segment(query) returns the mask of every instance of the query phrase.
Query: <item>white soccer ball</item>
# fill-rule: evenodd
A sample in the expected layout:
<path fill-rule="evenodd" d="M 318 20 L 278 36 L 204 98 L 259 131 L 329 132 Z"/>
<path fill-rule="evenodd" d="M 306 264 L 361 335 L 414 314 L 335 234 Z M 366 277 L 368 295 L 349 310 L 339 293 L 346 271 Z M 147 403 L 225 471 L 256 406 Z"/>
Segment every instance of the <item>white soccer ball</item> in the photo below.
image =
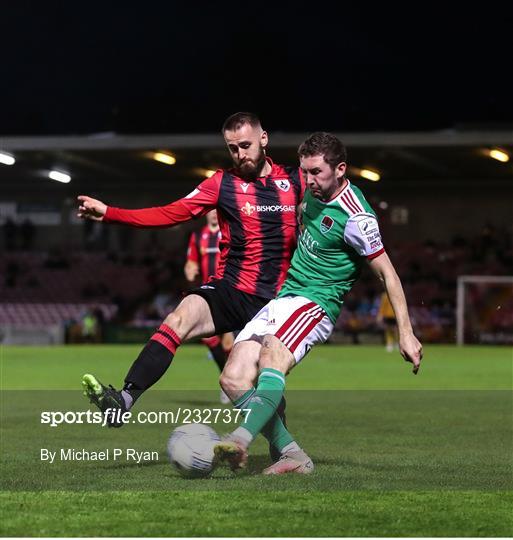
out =
<path fill-rule="evenodd" d="M 167 448 L 170 461 L 177 469 L 182 476 L 189 478 L 207 477 L 213 470 L 215 466 L 214 461 L 214 445 L 221 440 L 216 432 L 211 428 L 204 424 L 191 423 L 182 425 L 174 430 L 169 438 Z"/>

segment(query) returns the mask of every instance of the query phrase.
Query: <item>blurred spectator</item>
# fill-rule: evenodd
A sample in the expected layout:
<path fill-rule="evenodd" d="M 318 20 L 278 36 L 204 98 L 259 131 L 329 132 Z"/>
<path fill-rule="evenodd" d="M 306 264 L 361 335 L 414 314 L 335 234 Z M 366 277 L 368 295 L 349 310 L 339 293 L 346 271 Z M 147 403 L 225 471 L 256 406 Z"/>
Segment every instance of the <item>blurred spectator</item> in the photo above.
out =
<path fill-rule="evenodd" d="M 104 320 L 104 315 L 100 308 L 96 308 L 94 309 L 87 309 L 83 313 L 78 321 L 71 321 L 68 323 L 67 334 L 67 343 L 99 343 L 102 341 Z"/>
<path fill-rule="evenodd" d="M 32 250 L 36 231 L 35 227 L 31 220 L 27 218 L 23 222 L 20 229 L 21 233 L 21 248 L 24 250 Z"/>
<path fill-rule="evenodd" d="M 118 234 L 119 246 L 122 251 L 128 252 L 133 250 L 134 244 L 134 229 L 131 227 L 120 227 L 118 230 Z"/>
<path fill-rule="evenodd" d="M 351 336 L 352 342 L 354 344 L 360 344 L 359 334 L 363 329 L 363 323 L 361 319 L 357 315 L 354 311 L 349 311 L 346 323 L 344 328 L 345 332 Z"/>
<path fill-rule="evenodd" d="M 4 239 L 4 243 L 6 251 L 12 251 L 17 248 L 19 228 L 17 224 L 10 218 L 7 218 L 3 226 Z"/>
<path fill-rule="evenodd" d="M 381 294 L 379 307 L 377 315 L 377 324 L 383 329 L 385 345 L 387 352 L 391 352 L 396 348 L 398 348 L 398 336 L 395 312 L 394 311 L 386 291 Z"/>
<path fill-rule="evenodd" d="M 84 246 L 87 250 L 92 249 L 106 249 L 108 245 L 108 237 L 109 233 L 107 227 L 102 227 L 101 223 L 93 221 L 86 222 L 90 220 L 84 220 L 83 224 L 84 242 Z"/>
<path fill-rule="evenodd" d="M 21 269 L 19 265 L 16 261 L 11 261 L 6 265 L 5 278 L 5 286 L 11 288 L 17 287 L 18 278 L 21 272 Z"/>

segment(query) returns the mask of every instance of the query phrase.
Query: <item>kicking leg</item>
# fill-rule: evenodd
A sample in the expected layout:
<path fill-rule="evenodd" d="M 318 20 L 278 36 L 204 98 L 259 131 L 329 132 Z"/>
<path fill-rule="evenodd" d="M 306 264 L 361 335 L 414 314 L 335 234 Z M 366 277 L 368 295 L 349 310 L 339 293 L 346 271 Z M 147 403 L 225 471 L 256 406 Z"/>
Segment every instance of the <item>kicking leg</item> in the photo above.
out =
<path fill-rule="evenodd" d="M 256 436 L 268 423 L 275 414 L 281 401 L 285 387 L 285 375 L 295 364 L 294 356 L 278 339 L 270 335 L 263 337 L 258 363 L 259 374 L 256 390 L 244 407 L 248 409 L 244 424 L 235 430 L 233 434 L 245 440 L 248 446 Z"/>
<path fill-rule="evenodd" d="M 269 421 L 263 428 L 259 428 L 271 410 L 273 410 L 284 390 L 285 382 L 285 375 L 296 365 L 295 358 L 279 339 L 271 335 L 266 335 L 264 339 L 259 361 L 260 375 L 256 395 L 262 397 L 263 406 L 255 406 L 257 414 L 248 418 L 248 422 L 239 428 L 248 432 L 251 437 L 250 443 L 260 429 L 263 433 L 271 424 L 276 431 L 276 422 Z M 281 454 L 275 463 L 263 471 L 264 475 L 282 474 L 290 472 L 305 474 L 313 472 L 314 467 L 311 459 L 299 446 L 285 429 L 276 442 Z M 276 418 L 276 412 L 272 418 Z M 244 431 L 240 435 L 244 437 Z M 266 396 L 268 401 L 264 402 Z"/>
<path fill-rule="evenodd" d="M 158 381 L 169 367 L 179 345 L 184 341 L 199 335 L 212 334 L 215 330 L 213 321 L 207 301 L 199 295 L 192 294 L 184 298 L 175 311 L 169 314 L 157 331 L 150 339 L 133 364 L 125 378 L 125 385 L 123 390 L 126 400 L 132 399 L 132 403 L 127 403 L 128 409 L 142 393 Z"/>
<path fill-rule="evenodd" d="M 143 349 L 131 367 L 125 378 L 125 384 L 122 391 L 118 392 L 105 386 L 92 375 L 88 374 L 83 376 L 83 383 L 84 391 L 88 398 L 102 410 L 113 409 L 129 410 L 142 393 L 158 381 L 169 367 L 177 349 L 181 342 L 197 336 L 213 334 L 215 330 L 209 306 L 206 300 L 198 295 L 191 294 L 182 301 L 174 312 L 170 313 Z M 113 423 L 116 428 L 122 425 Z"/>
<path fill-rule="evenodd" d="M 230 435 L 228 440 L 217 446 L 216 453 L 220 459 L 227 459 L 233 469 L 244 467 L 247 459 L 247 448 L 259 431 L 269 440 L 273 462 L 295 451 L 303 453 L 286 428 L 276 411 L 283 405 L 284 374 L 289 371 L 288 366 L 295 365 L 294 359 L 280 341 L 272 336 L 265 336 L 263 347 L 259 342 L 250 340 L 236 344 L 221 380 L 228 393 L 233 396 L 234 406 L 245 410 L 246 417 L 242 426 L 238 428 Z M 258 371 L 258 367 L 262 367 L 256 388 L 252 385 Z M 256 365 L 255 359 L 258 354 L 260 365 Z M 250 429 L 246 429 L 249 421 Z"/>
<path fill-rule="evenodd" d="M 244 409 L 256 390 L 255 385 L 258 375 L 258 360 L 262 347 L 259 341 L 249 340 L 236 343 L 221 376 L 220 381 L 222 387 L 236 408 Z M 287 430 L 285 420 L 285 399 L 283 396 L 275 413 L 262 430 L 262 435 L 269 441 L 269 451 L 273 461 L 279 460 L 283 449 L 295 440 Z"/>

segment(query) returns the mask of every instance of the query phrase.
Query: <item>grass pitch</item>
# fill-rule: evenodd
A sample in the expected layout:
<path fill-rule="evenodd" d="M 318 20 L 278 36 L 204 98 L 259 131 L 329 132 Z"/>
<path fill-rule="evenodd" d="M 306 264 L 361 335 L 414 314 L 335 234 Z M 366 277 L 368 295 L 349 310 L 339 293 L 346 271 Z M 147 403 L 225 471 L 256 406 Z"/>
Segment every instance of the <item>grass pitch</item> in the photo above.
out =
<path fill-rule="evenodd" d="M 2 391 L 1 454 L 2 483 L 0 532 L 6 536 L 511 536 L 513 532 L 512 447 L 512 349 L 504 348 L 429 346 L 419 376 L 413 376 L 398 354 L 388 354 L 380 347 L 317 347 L 287 379 L 288 419 L 291 430 L 316 463 L 316 473 L 307 477 L 293 475 L 271 478 L 258 474 L 269 462 L 265 441 L 259 440 L 252 446 L 248 471 L 238 477 L 222 467 L 206 480 L 187 480 L 179 477 L 167 462 L 165 446 L 174 424 L 130 425 L 115 431 L 95 425 L 63 425 L 53 428 L 40 423 L 41 411 L 85 411 L 88 407 L 78 388 L 83 372 L 94 372 L 101 380 L 118 386 L 139 348 L 128 346 L 72 346 L 68 347 L 4 347 L 1 352 L 0 377 Z M 206 360 L 206 348 L 193 345 L 182 347 L 170 371 L 137 405 L 137 411 L 174 411 L 187 408 L 205 410 L 219 407 L 216 364 Z M 158 451 L 160 460 L 137 464 L 123 459 L 98 462 L 40 461 L 40 449 L 80 448 L 95 450 L 129 448 Z M 219 433 L 231 429 L 228 423 L 213 426 Z"/>

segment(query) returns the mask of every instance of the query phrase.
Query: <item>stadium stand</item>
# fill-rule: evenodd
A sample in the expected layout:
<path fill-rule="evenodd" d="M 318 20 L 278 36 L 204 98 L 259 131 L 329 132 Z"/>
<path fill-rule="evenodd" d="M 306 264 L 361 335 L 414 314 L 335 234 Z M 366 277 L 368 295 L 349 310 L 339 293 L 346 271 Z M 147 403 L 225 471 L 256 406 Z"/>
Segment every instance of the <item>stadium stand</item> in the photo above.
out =
<path fill-rule="evenodd" d="M 4 328 L 65 327 L 65 339 L 73 341 L 80 340 L 80 333 L 72 326 L 80 323 L 86 313 L 99 309 L 103 323 L 121 324 L 138 328 L 155 327 L 179 301 L 182 292 L 186 287 L 181 270 L 184 253 L 170 252 L 163 255 L 144 251 L 119 253 L 78 251 L 70 253 L 51 251 L 7 251 L 0 259 L 0 325 Z M 456 279 L 461 274 L 482 274 L 507 275 L 513 264 L 511 243 L 507 235 L 497 238 L 493 226 L 489 225 L 473 238 L 456 237 L 445 244 L 433 241 L 400 243 L 386 247 L 401 277 L 409 303 L 412 321 L 424 342 L 454 342 L 455 328 Z M 381 342 L 381 332 L 376 321 L 380 293 L 379 284 L 366 267 L 362 277 L 348 296 L 337 325 L 334 340 L 356 343 L 363 342 Z M 506 331 L 513 321 L 513 302 L 505 290 L 501 292 L 493 305 L 500 305 L 500 310 L 490 309 L 485 318 L 490 331 Z M 486 294 L 477 287 L 472 295 Z"/>

